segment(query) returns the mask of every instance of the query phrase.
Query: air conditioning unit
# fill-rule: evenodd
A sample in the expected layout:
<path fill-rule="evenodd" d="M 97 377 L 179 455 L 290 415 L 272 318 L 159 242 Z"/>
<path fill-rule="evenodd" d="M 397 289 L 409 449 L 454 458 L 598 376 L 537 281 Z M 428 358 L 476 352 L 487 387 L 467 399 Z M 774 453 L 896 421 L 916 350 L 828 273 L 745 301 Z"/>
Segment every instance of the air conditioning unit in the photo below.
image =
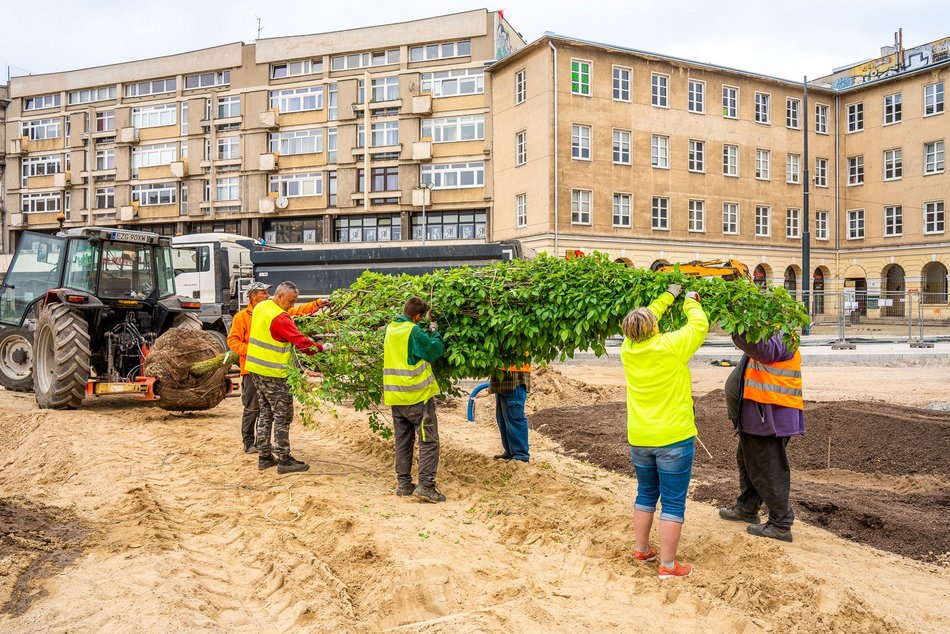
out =
<path fill-rule="evenodd" d="M 138 211 L 138 206 L 135 202 L 131 205 L 125 206 L 121 206 L 119 209 L 119 219 L 123 221 L 130 221 L 134 220 L 137 215 Z"/>
<path fill-rule="evenodd" d="M 274 153 L 265 153 L 259 155 L 259 169 L 262 171 L 275 171 L 278 167 L 278 155 Z"/>
<path fill-rule="evenodd" d="M 259 113 L 259 118 L 263 127 L 268 128 L 279 128 L 279 110 L 273 109 Z"/>
<path fill-rule="evenodd" d="M 67 171 L 68 172 L 55 173 L 53 176 L 53 187 L 65 187 L 71 184 L 71 173 Z"/>
<path fill-rule="evenodd" d="M 19 213 L 11 213 L 9 216 L 9 225 L 12 227 L 16 227 L 20 226 L 24 224 L 23 220 L 24 220 L 23 214 Z"/>
<path fill-rule="evenodd" d="M 412 101 L 412 114 L 430 114 L 432 111 L 432 96 L 428 94 L 425 95 L 413 96 Z"/>
<path fill-rule="evenodd" d="M 188 173 L 187 167 L 187 163 L 183 161 L 177 161 L 170 163 L 170 170 L 173 177 L 180 178 L 185 178 Z"/>
<path fill-rule="evenodd" d="M 260 199 L 259 204 L 259 213 L 264 214 L 275 213 L 275 198 L 267 197 Z"/>
<path fill-rule="evenodd" d="M 133 144 L 139 142 L 139 128 L 128 127 L 119 129 L 118 142 Z"/>
<path fill-rule="evenodd" d="M 417 141 L 412 144 L 412 160 L 427 161 L 432 159 L 432 145 L 431 141 Z"/>

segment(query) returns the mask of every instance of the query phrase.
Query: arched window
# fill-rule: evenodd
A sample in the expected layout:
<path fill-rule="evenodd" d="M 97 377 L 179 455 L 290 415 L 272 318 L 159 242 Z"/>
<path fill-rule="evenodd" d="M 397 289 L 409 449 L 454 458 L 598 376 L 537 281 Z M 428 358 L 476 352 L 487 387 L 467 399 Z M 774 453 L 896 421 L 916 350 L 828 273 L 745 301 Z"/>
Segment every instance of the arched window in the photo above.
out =
<path fill-rule="evenodd" d="M 813 277 L 813 286 L 812 315 L 824 314 L 825 310 L 825 298 L 824 294 L 825 290 L 825 276 L 820 267 L 815 269 Z"/>
<path fill-rule="evenodd" d="M 905 271 L 900 265 L 892 264 L 885 269 L 884 276 L 884 292 L 881 298 L 883 301 L 882 315 L 892 317 L 905 317 L 904 306 L 906 288 L 905 279 Z"/>
<path fill-rule="evenodd" d="M 764 289 L 766 288 L 768 279 L 768 273 L 763 265 L 760 264 L 755 267 L 753 274 L 753 281 L 759 288 Z"/>
<path fill-rule="evenodd" d="M 784 275 L 784 287 L 789 293 L 793 299 L 797 299 L 797 276 L 794 267 L 790 266 L 786 268 Z"/>
<path fill-rule="evenodd" d="M 948 271 L 945 265 L 940 262 L 934 261 L 925 265 L 922 270 L 923 284 L 921 300 L 924 304 L 948 304 L 948 283 L 947 279 Z"/>

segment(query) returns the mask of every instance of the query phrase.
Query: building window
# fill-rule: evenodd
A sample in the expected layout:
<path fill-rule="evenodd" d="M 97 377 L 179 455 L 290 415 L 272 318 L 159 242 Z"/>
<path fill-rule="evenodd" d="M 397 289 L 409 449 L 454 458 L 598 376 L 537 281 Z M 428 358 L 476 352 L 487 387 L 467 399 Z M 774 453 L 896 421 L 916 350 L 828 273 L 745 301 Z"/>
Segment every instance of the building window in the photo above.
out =
<path fill-rule="evenodd" d="M 177 123 L 177 104 L 172 103 L 154 106 L 141 107 L 132 109 L 132 126 L 139 129 L 174 125 Z"/>
<path fill-rule="evenodd" d="M 36 96 L 23 99 L 22 111 L 27 111 L 58 107 L 61 105 L 61 93 L 55 93 L 53 94 Z"/>
<path fill-rule="evenodd" d="M 857 103 L 849 104 L 847 106 L 847 130 L 850 134 L 852 132 L 862 131 L 864 127 L 864 113 L 862 101 Z"/>
<path fill-rule="evenodd" d="M 787 154 L 786 175 L 786 181 L 790 184 L 800 184 L 801 180 L 801 156 L 798 154 Z"/>
<path fill-rule="evenodd" d="M 401 240 L 401 218 L 397 213 L 390 215 L 364 215 L 342 216 L 334 220 L 334 241 L 343 243 L 354 242 L 374 242 L 397 241 Z M 421 223 L 420 225 L 420 240 L 421 238 Z"/>
<path fill-rule="evenodd" d="M 756 172 L 755 177 L 759 180 L 770 180 L 770 150 L 762 149 L 756 149 Z"/>
<path fill-rule="evenodd" d="M 111 209 L 115 208 L 114 187 L 110 187 L 108 188 L 97 188 L 95 196 L 95 209 Z"/>
<path fill-rule="evenodd" d="M 792 129 L 800 129 L 800 121 L 801 101 L 798 99 L 786 98 L 786 127 Z"/>
<path fill-rule="evenodd" d="M 230 70 L 211 72 L 185 76 L 184 81 L 184 89 L 187 90 L 202 88 L 209 88 L 221 86 L 226 86 L 230 84 Z"/>
<path fill-rule="evenodd" d="M 59 212 L 61 209 L 62 195 L 58 192 L 49 192 L 45 193 L 35 193 L 23 194 L 21 197 L 21 212 L 25 214 L 30 213 L 38 213 Z"/>
<path fill-rule="evenodd" d="M 847 157 L 848 169 L 848 186 L 860 185 L 864 183 L 864 167 L 863 156 Z"/>
<path fill-rule="evenodd" d="M 318 243 L 323 241 L 323 218 L 291 218 L 289 219 L 263 221 L 263 237 L 266 244 L 306 243 Z M 346 217 L 335 219 L 335 223 L 346 222 Z"/>
<path fill-rule="evenodd" d="M 944 112 L 944 85 L 942 81 L 937 83 L 924 86 L 924 116 L 930 116 Z"/>
<path fill-rule="evenodd" d="M 240 96 L 238 95 L 219 97 L 217 100 L 217 118 L 232 118 L 241 116 L 240 103 Z"/>
<path fill-rule="evenodd" d="M 571 201 L 571 220 L 572 224 L 581 224 L 588 225 L 591 223 L 592 190 L 585 190 L 573 189 Z"/>
<path fill-rule="evenodd" d="M 829 160 L 825 158 L 816 158 L 815 169 L 815 183 L 816 187 L 828 187 L 828 168 Z"/>
<path fill-rule="evenodd" d="M 327 182 L 328 206 L 335 207 L 337 204 L 337 171 L 327 171 Z"/>
<path fill-rule="evenodd" d="M 426 219 L 426 235 L 428 240 L 459 239 L 481 239 L 485 237 L 486 223 L 487 214 L 483 212 L 463 213 L 445 212 L 447 213 L 430 213 Z M 412 240 L 422 240 L 422 228 L 423 220 L 421 214 L 412 214 Z"/>
<path fill-rule="evenodd" d="M 464 40 L 453 42 L 446 42 L 438 44 L 431 44 L 420 46 L 414 46 L 409 48 L 409 62 L 415 62 L 460 57 L 471 56 L 471 40 Z"/>
<path fill-rule="evenodd" d="M 61 131 L 61 118 L 50 118 L 21 122 L 21 136 L 25 136 L 34 141 L 55 138 L 59 138 Z"/>
<path fill-rule="evenodd" d="M 522 69 L 515 73 L 515 105 L 517 105 L 525 102 L 526 98 L 526 70 Z"/>
<path fill-rule="evenodd" d="M 902 118 L 902 97 L 901 93 L 884 96 L 884 125 L 888 125 L 901 122 Z"/>
<path fill-rule="evenodd" d="M 228 178 L 219 178 L 216 182 L 216 201 L 235 201 L 240 199 L 239 194 L 239 178 L 234 177 Z"/>
<path fill-rule="evenodd" d="M 339 101 L 338 85 L 335 83 L 327 84 L 327 105 L 328 121 L 334 121 L 338 119 Z"/>
<path fill-rule="evenodd" d="M 97 150 L 95 157 L 95 170 L 97 171 L 110 170 L 115 169 L 115 149 L 104 149 L 102 150 Z"/>
<path fill-rule="evenodd" d="M 591 77 L 591 63 L 587 61 L 571 59 L 571 90 L 573 94 L 585 96 L 591 96 L 590 85 Z"/>
<path fill-rule="evenodd" d="M 902 206 L 897 205 L 893 206 L 884 206 L 884 236 L 889 237 L 898 236 L 902 235 L 902 230 L 903 226 L 902 219 Z"/>
<path fill-rule="evenodd" d="M 816 104 L 815 118 L 815 132 L 821 134 L 828 134 L 828 120 L 829 106 L 822 104 Z"/>
<path fill-rule="evenodd" d="M 124 85 L 124 93 L 125 97 L 139 97 L 164 93 L 175 92 L 177 87 L 176 78 L 170 77 L 171 78 L 160 79 Z"/>
<path fill-rule="evenodd" d="M 629 68 L 614 66 L 612 70 L 613 94 L 613 99 L 617 101 L 630 102 L 631 69 Z"/>
<path fill-rule="evenodd" d="M 723 144 L 723 175 L 727 176 L 738 177 L 739 175 L 739 147 L 734 145 Z"/>
<path fill-rule="evenodd" d="M 669 137 L 666 136 L 652 135 L 651 142 L 651 159 L 653 167 L 669 169 Z"/>
<path fill-rule="evenodd" d="M 760 237 L 768 237 L 770 234 L 770 220 L 771 208 L 768 206 L 756 206 L 755 215 L 755 236 Z"/>
<path fill-rule="evenodd" d="M 944 172 L 945 160 L 944 141 L 938 141 L 924 144 L 924 175 L 940 173 Z"/>
<path fill-rule="evenodd" d="M 815 211 L 815 240 L 829 240 L 828 229 L 828 211 Z"/>
<path fill-rule="evenodd" d="M 705 200 L 694 200 L 692 199 L 688 201 L 688 230 L 691 232 L 705 232 Z"/>
<path fill-rule="evenodd" d="M 150 206 L 174 204 L 176 201 L 176 195 L 178 187 L 176 183 L 154 183 L 150 184 L 133 185 L 131 193 L 131 200 L 138 203 L 142 206 Z"/>
<path fill-rule="evenodd" d="M 135 147 L 132 150 L 132 178 L 138 178 L 138 173 L 141 168 L 167 165 L 177 160 L 178 143 L 174 143 L 157 144 Z"/>
<path fill-rule="evenodd" d="M 274 133 L 270 133 L 269 151 L 281 155 L 293 155 L 321 153 L 323 149 L 322 136 L 323 130 L 318 128 Z"/>
<path fill-rule="evenodd" d="M 690 139 L 688 142 L 688 170 L 692 172 L 704 172 L 705 166 L 704 155 L 705 157 L 705 145 L 704 141 L 694 140 Z"/>
<path fill-rule="evenodd" d="M 108 110 L 96 112 L 96 132 L 106 132 L 115 130 L 115 117 L 114 110 Z"/>
<path fill-rule="evenodd" d="M 322 59 L 317 59 L 313 60 L 304 60 L 272 64 L 270 68 L 270 75 L 271 79 L 279 79 L 297 76 L 320 74 L 323 72 L 323 63 Z"/>
<path fill-rule="evenodd" d="M 924 234 L 943 233 L 945 228 L 944 201 L 924 202 Z"/>
<path fill-rule="evenodd" d="M 516 151 L 515 162 L 516 166 L 521 166 L 525 164 L 527 159 L 526 136 L 526 131 L 521 131 L 516 134 Z"/>
<path fill-rule="evenodd" d="M 755 104 L 754 119 L 756 123 L 769 124 L 770 122 L 770 95 L 766 93 L 755 92 Z"/>
<path fill-rule="evenodd" d="M 399 49 L 389 49 L 391 50 L 378 51 L 335 56 L 331 58 L 331 71 L 337 71 L 350 70 L 378 66 L 394 64 L 398 64 L 400 60 L 400 53 Z"/>
<path fill-rule="evenodd" d="M 395 76 L 382 78 L 373 79 L 371 83 L 372 95 L 372 101 L 377 102 L 393 101 L 399 99 L 399 78 Z"/>
<path fill-rule="evenodd" d="M 399 121 L 390 121 L 379 123 L 371 124 L 371 147 L 384 147 L 399 145 Z"/>
<path fill-rule="evenodd" d="M 613 130 L 613 162 L 619 164 L 625 164 L 629 165 L 631 162 L 631 132 L 626 130 Z"/>
<path fill-rule="evenodd" d="M 422 120 L 422 137 L 431 139 L 433 143 L 445 143 L 463 141 L 484 140 L 484 115 L 468 115 L 464 116 L 426 119 Z"/>
<path fill-rule="evenodd" d="M 884 151 L 884 180 L 896 180 L 902 178 L 902 149 L 898 148 Z"/>
<path fill-rule="evenodd" d="M 576 124 L 572 126 L 572 158 L 578 160 L 591 160 L 591 127 L 586 125 L 578 125 Z"/>
<path fill-rule="evenodd" d="M 322 85 L 309 87 L 276 91 L 271 91 L 269 100 L 270 108 L 276 109 L 281 113 L 312 111 L 323 109 L 324 87 Z"/>
<path fill-rule="evenodd" d="M 217 159 L 222 160 L 231 160 L 240 158 L 240 137 L 225 137 L 217 139 Z"/>
<path fill-rule="evenodd" d="M 651 208 L 651 228 L 655 230 L 669 230 L 669 209 L 670 199 L 665 197 L 653 197 Z"/>
<path fill-rule="evenodd" d="M 800 228 L 800 218 L 801 210 L 797 208 L 788 208 L 786 211 L 786 237 L 790 239 L 798 239 L 801 237 Z"/>
<path fill-rule="evenodd" d="M 863 239 L 865 234 L 865 224 L 864 209 L 847 210 L 848 234 L 848 239 Z"/>
<path fill-rule="evenodd" d="M 738 203 L 728 202 L 723 202 L 723 219 L 722 230 L 724 234 L 729 234 L 736 235 L 739 231 L 739 224 Z"/>
<path fill-rule="evenodd" d="M 651 93 L 652 105 L 657 107 L 668 108 L 668 95 L 669 75 L 651 73 Z"/>
<path fill-rule="evenodd" d="M 630 194 L 620 193 L 613 194 L 613 227 L 628 228 L 631 226 L 631 202 L 632 198 Z"/>
<path fill-rule="evenodd" d="M 517 227 L 522 228 L 527 227 L 527 211 L 526 194 L 524 193 L 516 195 L 516 219 Z"/>
<path fill-rule="evenodd" d="M 270 177 L 269 192 L 275 192 L 280 196 L 284 196 L 290 198 L 319 196 L 323 195 L 323 177 L 322 172 L 313 172 L 309 173 L 302 173 L 274 175 Z"/>
<path fill-rule="evenodd" d="M 688 108 L 689 112 L 704 114 L 705 82 L 691 79 L 688 82 Z"/>
<path fill-rule="evenodd" d="M 738 118 L 738 98 L 739 88 L 730 86 L 724 85 L 722 87 L 722 107 L 723 117 L 730 118 Z"/>
<path fill-rule="evenodd" d="M 73 91 L 68 94 L 68 105 L 75 105 L 89 103 L 106 100 L 114 100 L 116 97 L 116 86 L 109 86 L 107 87 L 95 88 Z"/>
<path fill-rule="evenodd" d="M 61 156 L 57 154 L 55 155 L 49 155 L 29 157 L 24 157 L 21 161 L 21 187 L 28 187 L 28 178 L 46 176 L 61 172 Z"/>
<path fill-rule="evenodd" d="M 434 189 L 452 189 L 484 187 L 484 162 L 472 162 L 470 163 L 461 163 L 430 165 L 423 165 L 421 169 L 421 183 L 432 183 Z"/>
<path fill-rule="evenodd" d="M 327 162 L 333 164 L 337 162 L 337 128 L 327 128 Z"/>
<path fill-rule="evenodd" d="M 432 93 L 433 98 L 439 98 L 484 93 L 484 71 L 480 68 L 472 68 L 425 73 L 422 74 L 422 91 Z"/>
<path fill-rule="evenodd" d="M 372 168 L 371 173 L 371 192 L 390 192 L 399 191 L 398 172 L 398 167 L 388 167 Z M 364 170 L 360 169 L 358 172 L 358 179 L 357 192 L 365 192 L 364 174 Z"/>

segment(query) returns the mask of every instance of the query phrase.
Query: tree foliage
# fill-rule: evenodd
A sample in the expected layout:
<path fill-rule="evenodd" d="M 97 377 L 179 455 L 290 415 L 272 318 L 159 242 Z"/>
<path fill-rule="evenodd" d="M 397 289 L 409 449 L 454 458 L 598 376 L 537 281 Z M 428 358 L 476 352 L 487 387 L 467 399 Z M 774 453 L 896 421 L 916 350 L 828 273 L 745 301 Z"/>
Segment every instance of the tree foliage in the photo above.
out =
<path fill-rule="evenodd" d="M 780 330 L 787 342 L 797 346 L 797 331 L 810 323 L 805 308 L 780 287 L 762 290 L 746 280 L 734 281 L 689 277 L 679 272 L 660 273 L 614 263 L 603 253 L 565 260 L 542 254 L 534 260 L 517 260 L 476 268 L 463 267 L 436 271 L 422 276 L 388 275 L 367 271 L 350 287 L 332 293 L 333 307 L 297 322 L 307 335 L 333 342 L 331 352 L 300 359 L 305 367 L 323 374 L 319 386 L 307 381 L 296 371 L 291 377 L 296 396 L 305 406 L 305 420 L 312 420 L 312 410 L 348 401 L 359 411 L 370 410 L 370 424 L 385 435 L 388 426 L 381 421 L 378 405 L 382 399 L 382 356 L 385 327 L 400 315 L 404 301 L 415 294 L 429 302 L 431 317 L 438 322 L 446 344 L 446 355 L 433 369 L 444 392 L 452 393 L 454 379 L 488 377 L 503 367 L 530 361 L 536 365 L 574 356 L 575 350 L 591 350 L 598 356 L 605 354 L 605 340 L 621 333 L 621 321 L 631 309 L 649 304 L 674 282 L 698 293 L 711 323 L 717 323 L 726 333 L 742 335 L 756 342 Z M 660 322 L 661 332 L 675 329 L 685 324 L 681 295 Z"/>

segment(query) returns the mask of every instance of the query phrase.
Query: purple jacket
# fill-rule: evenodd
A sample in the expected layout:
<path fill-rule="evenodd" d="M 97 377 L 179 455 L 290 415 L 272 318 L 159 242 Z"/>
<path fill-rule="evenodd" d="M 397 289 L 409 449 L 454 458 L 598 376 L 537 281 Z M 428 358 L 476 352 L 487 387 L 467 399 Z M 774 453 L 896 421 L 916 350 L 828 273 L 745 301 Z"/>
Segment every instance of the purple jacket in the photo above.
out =
<path fill-rule="evenodd" d="M 804 411 L 772 404 L 762 404 L 742 397 L 737 424 L 737 430 L 751 435 L 786 437 L 805 434 Z M 789 360 L 795 354 L 784 344 L 781 334 L 777 333 L 770 338 L 755 344 L 747 342 L 743 336 L 737 335 L 733 337 L 734 344 L 745 353 L 739 367 L 743 373 L 748 365 L 748 357 L 765 364 Z"/>

